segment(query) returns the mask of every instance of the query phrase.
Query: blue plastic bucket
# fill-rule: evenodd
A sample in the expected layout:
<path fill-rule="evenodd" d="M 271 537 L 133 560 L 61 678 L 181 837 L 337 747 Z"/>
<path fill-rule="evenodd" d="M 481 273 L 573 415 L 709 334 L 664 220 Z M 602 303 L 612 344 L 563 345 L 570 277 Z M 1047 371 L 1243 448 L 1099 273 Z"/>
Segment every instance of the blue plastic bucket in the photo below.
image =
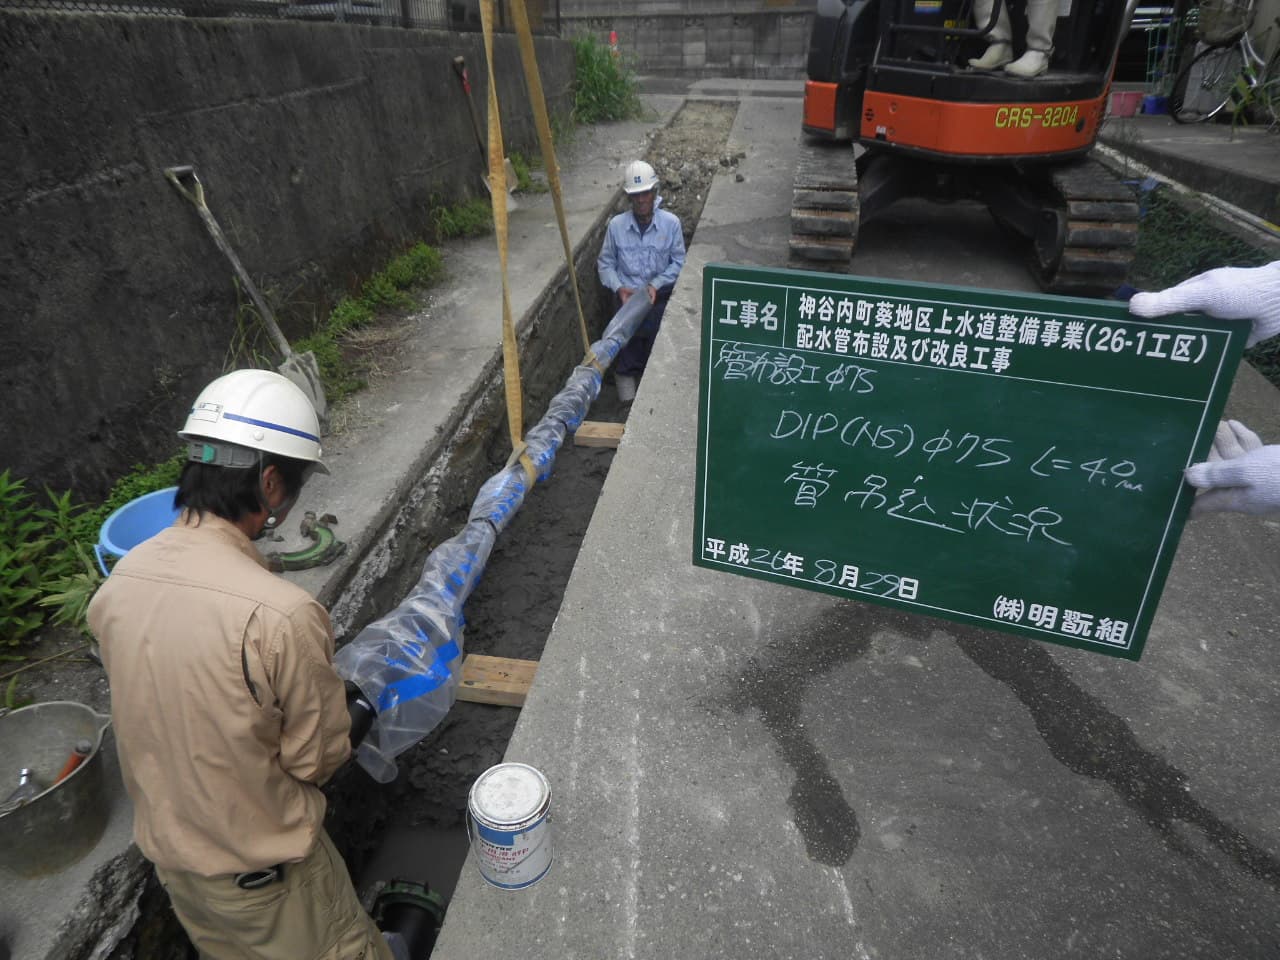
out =
<path fill-rule="evenodd" d="M 1151 115 L 1169 114 L 1168 98 L 1164 96 L 1154 95 L 1147 95 L 1143 97 L 1141 108 L 1141 113 Z"/>
<path fill-rule="evenodd" d="M 147 494 L 132 501 L 119 508 L 108 517 L 100 529 L 99 540 L 94 549 L 98 564 L 105 576 L 110 573 L 106 560 L 107 556 L 119 559 L 131 549 L 171 525 L 181 512 L 172 505 L 176 487 L 170 487 Z"/>

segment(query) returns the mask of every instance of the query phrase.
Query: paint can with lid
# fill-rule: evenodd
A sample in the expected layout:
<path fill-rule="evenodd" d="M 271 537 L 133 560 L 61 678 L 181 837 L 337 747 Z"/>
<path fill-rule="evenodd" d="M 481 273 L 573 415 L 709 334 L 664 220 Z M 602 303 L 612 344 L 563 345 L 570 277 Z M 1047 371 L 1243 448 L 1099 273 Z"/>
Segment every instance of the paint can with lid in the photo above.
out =
<path fill-rule="evenodd" d="M 508 890 L 522 889 L 531 885 L 547 873 L 552 862 L 549 816 L 551 793 L 548 781 L 537 768 L 521 763 L 504 763 L 488 768 L 472 785 L 468 799 L 468 837 L 481 875 L 491 885 Z"/>

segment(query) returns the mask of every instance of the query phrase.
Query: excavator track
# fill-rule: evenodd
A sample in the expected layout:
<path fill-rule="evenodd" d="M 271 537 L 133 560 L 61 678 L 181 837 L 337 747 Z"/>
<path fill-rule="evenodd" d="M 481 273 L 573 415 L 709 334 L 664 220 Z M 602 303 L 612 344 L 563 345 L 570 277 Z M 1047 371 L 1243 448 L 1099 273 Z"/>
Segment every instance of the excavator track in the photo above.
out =
<path fill-rule="evenodd" d="M 831 267 L 842 267 L 850 262 L 856 242 L 859 218 L 857 171 L 853 147 L 850 143 L 828 142 L 804 137 L 801 141 L 793 188 L 790 249 L 794 258 Z"/>
<path fill-rule="evenodd" d="M 1049 175 L 1052 190 L 1061 198 L 1050 227 L 1054 236 L 1038 237 L 1032 245 L 1032 268 L 1044 289 L 1053 293 L 1085 296 L 1108 295 L 1123 283 L 1135 255 L 1138 232 L 1139 207 L 1134 191 L 1097 159 L 1087 158 L 1057 167 Z"/>

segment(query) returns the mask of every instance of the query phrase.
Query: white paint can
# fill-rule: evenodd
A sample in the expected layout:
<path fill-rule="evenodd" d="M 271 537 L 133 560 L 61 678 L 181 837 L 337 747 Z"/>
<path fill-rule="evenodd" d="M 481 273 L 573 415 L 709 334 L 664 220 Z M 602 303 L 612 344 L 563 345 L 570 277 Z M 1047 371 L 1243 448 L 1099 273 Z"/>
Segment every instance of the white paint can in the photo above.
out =
<path fill-rule="evenodd" d="M 480 873 L 487 882 L 502 889 L 515 890 L 530 886 L 546 874 L 552 863 L 549 818 L 551 791 L 546 777 L 534 767 L 521 763 L 502 763 L 487 769 L 473 784 L 468 797 L 468 835 Z"/>

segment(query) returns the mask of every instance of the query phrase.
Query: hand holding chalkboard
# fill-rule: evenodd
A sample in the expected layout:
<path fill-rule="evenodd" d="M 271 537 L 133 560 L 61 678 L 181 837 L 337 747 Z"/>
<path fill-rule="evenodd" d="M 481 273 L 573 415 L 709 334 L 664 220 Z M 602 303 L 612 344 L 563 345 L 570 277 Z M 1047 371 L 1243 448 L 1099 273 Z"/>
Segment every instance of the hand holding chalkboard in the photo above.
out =
<path fill-rule="evenodd" d="M 1139 657 L 1194 494 L 1183 473 L 1206 456 L 1250 326 L 1242 319 L 1138 319 L 1119 303 L 712 264 L 704 269 L 697 489 L 693 563 L 714 569 L 897 607 L 1132 659 Z M 1242 445 L 1240 463 L 1207 471 L 1209 485 L 1247 481 L 1247 489 L 1215 495 L 1205 505 L 1271 502 L 1280 492 L 1255 470 L 1272 458 Z"/>
<path fill-rule="evenodd" d="M 1217 319 L 1246 319 L 1252 321 L 1253 326 L 1246 345 L 1250 347 L 1280 333 L 1280 260 L 1255 268 L 1222 267 L 1200 274 L 1164 291 L 1135 294 L 1130 301 L 1130 310 L 1134 315 L 1151 318 L 1187 311 L 1199 311 Z"/>
<path fill-rule="evenodd" d="M 1193 465 L 1186 472 L 1186 481 L 1205 492 L 1196 497 L 1192 510 L 1193 516 L 1210 512 L 1233 511 L 1255 514 L 1263 514 L 1280 510 L 1280 445 L 1264 446 L 1257 434 L 1238 421 L 1230 420 L 1219 424 L 1208 462 Z"/>

